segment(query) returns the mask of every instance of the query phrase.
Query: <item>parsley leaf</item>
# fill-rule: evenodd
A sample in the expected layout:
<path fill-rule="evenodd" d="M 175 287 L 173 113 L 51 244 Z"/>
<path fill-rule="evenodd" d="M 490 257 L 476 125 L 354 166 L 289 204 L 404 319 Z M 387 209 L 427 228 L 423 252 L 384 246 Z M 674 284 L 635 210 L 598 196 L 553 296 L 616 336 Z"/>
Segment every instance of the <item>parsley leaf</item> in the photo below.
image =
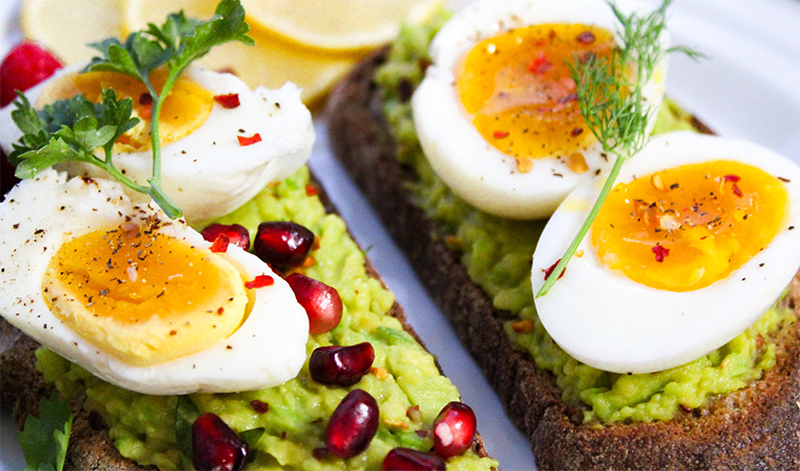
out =
<path fill-rule="evenodd" d="M 17 167 L 15 174 L 19 178 L 30 178 L 41 170 L 62 162 L 81 161 L 96 165 L 133 190 L 149 195 L 171 219 L 183 215 L 161 188 L 161 145 L 159 133 L 159 119 L 163 103 L 181 74 L 193 61 L 207 54 L 212 47 L 232 41 L 238 41 L 250 45 L 255 43 L 247 34 L 249 27 L 245 21 L 245 12 L 239 0 L 221 0 L 213 17 L 203 22 L 185 17 L 183 12 L 169 15 L 161 28 L 151 23 L 147 29 L 130 34 L 123 44 L 115 37 L 91 45 L 103 54 L 93 59 L 84 71 L 110 71 L 131 76 L 143 82 L 153 99 L 150 125 L 151 143 L 153 156 L 152 175 L 147 181 L 148 185 L 139 184 L 127 177 L 113 165 L 112 149 L 117 138 L 136 125 L 140 120 L 131 116 L 133 108 L 131 99 L 118 100 L 113 90 L 103 90 L 101 103 L 94 104 L 81 95 L 58 101 L 37 112 L 21 93 L 15 104 L 16 108 L 11 117 L 24 134 L 15 147 L 8 160 Z M 168 68 L 167 78 L 161 90 L 156 90 L 150 80 L 150 73 L 161 66 Z"/>
<path fill-rule="evenodd" d="M 24 471 L 59 471 L 63 469 L 73 418 L 69 405 L 54 391 L 50 399 L 42 398 L 40 402 L 40 417 L 37 419 L 31 416 L 26 421 L 23 431 L 17 434 L 27 465 Z"/>

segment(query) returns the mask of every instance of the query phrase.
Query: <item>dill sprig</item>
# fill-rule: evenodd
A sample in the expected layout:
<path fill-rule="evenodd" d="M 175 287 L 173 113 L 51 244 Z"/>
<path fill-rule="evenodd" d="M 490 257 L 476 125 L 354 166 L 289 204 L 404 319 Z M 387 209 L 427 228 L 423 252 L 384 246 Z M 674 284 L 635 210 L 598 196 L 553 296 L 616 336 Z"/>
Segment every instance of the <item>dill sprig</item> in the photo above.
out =
<path fill-rule="evenodd" d="M 660 37 L 666 27 L 666 11 L 672 0 L 664 0 L 660 7 L 644 18 L 633 14 L 627 16 L 612 2 L 608 2 L 621 25 L 618 34 L 621 38 L 621 44 L 613 50 L 610 59 L 590 54 L 578 58 L 570 64 L 572 76 L 576 83 L 581 112 L 589 128 L 598 140 L 604 152 L 614 156 L 616 160 L 596 201 L 580 229 L 547 279 L 536 295 L 538 297 L 545 295 L 559 278 L 569 261 L 588 232 L 612 188 L 624 163 L 643 148 L 648 140 L 647 131 L 648 123 L 653 116 L 655 108 L 643 100 L 643 87 L 651 78 L 658 64 L 670 53 L 681 52 L 695 58 L 702 55 L 684 45 L 664 49 Z"/>

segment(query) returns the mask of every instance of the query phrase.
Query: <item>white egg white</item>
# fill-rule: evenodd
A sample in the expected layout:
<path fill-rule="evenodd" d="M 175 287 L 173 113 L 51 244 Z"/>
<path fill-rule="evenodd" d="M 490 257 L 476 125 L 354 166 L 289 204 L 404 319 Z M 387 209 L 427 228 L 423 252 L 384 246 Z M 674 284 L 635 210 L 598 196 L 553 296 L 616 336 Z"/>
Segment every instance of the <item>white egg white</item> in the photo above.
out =
<path fill-rule="evenodd" d="M 617 182 L 630 182 L 635 178 L 680 165 L 716 160 L 735 160 L 758 167 L 770 174 L 788 180 L 785 184 L 790 196 L 789 215 L 784 228 L 768 246 L 727 277 L 704 288 L 685 292 L 658 290 L 635 282 L 603 265 L 587 235 L 578 247 L 583 257 L 572 257 L 562 278 L 557 281 L 549 293 L 534 300 L 538 315 L 551 337 L 568 353 L 583 363 L 608 371 L 622 373 L 644 373 L 662 370 L 681 365 L 701 357 L 727 343 L 755 322 L 776 300 L 789 283 L 800 265 L 800 168 L 787 159 L 758 145 L 745 141 L 681 132 L 655 138 L 637 155 L 624 165 Z M 584 221 L 604 182 L 599 179 L 582 183 L 561 205 L 547 224 L 534 254 L 532 275 L 533 293 L 537 292 L 544 282 L 543 272 L 560 258 Z"/>
<path fill-rule="evenodd" d="M 253 310 L 235 333 L 205 350 L 152 366 L 133 366 L 107 354 L 65 325 L 49 310 L 42 291 L 43 278 L 51 259 L 66 240 L 97 230 L 119 227 L 129 216 L 137 221 L 147 218 L 170 221 L 155 205 L 138 205 L 130 201 L 116 182 L 70 178 L 51 169 L 39 173 L 34 179 L 23 181 L 9 193 L 0 205 L 0 295 L 0 314 L 12 324 L 37 341 L 103 379 L 126 389 L 148 394 L 186 394 L 196 392 L 229 392 L 258 389 L 278 385 L 296 376 L 305 361 L 309 326 L 308 317 L 286 282 L 258 258 L 233 245 L 228 246 L 227 255 L 236 260 L 249 279 L 264 274 L 274 277 L 274 285 L 256 289 Z M 160 231 L 200 247 L 211 245 L 180 219 L 160 226 Z"/>
<path fill-rule="evenodd" d="M 597 144 L 582 152 L 589 168 L 588 172 L 577 174 L 569 169 L 565 159 L 558 160 L 557 155 L 535 160 L 531 172 L 519 173 L 515 158 L 496 149 L 484 139 L 468 118 L 455 89 L 455 69 L 464 56 L 479 42 L 522 27 L 545 23 L 598 25 L 615 33 L 621 25 L 604 0 L 512 0 L 508 1 L 482 0 L 469 5 L 458 12 L 438 33 L 431 44 L 430 52 L 433 63 L 426 71 L 426 76 L 412 98 L 413 113 L 416 129 L 425 154 L 439 177 L 460 197 L 479 209 L 499 216 L 516 219 L 535 219 L 549 216 L 570 191 L 586 178 L 594 176 L 596 171 L 610 169 L 613 159 L 601 156 L 601 147 Z M 645 100 L 657 110 L 664 93 L 664 80 L 667 64 L 666 59 L 658 65 L 650 81 L 643 88 Z M 628 2 L 618 2 L 620 9 L 629 14 L 636 6 Z M 668 36 L 665 32 L 660 39 L 667 48 Z"/>
<path fill-rule="evenodd" d="M 300 100 L 300 89 L 290 82 L 275 91 L 261 87 L 251 91 L 245 83 L 232 74 L 212 72 L 193 65 L 185 72 L 185 76 L 213 95 L 239 94 L 240 107 L 227 109 L 215 102 L 211 112 L 204 124 L 188 136 L 162 147 L 162 187 L 191 223 L 200 224 L 233 211 L 256 195 L 269 183 L 283 179 L 305 164 L 310 156 L 315 137 L 310 113 Z M 148 151 L 116 154 L 113 158 L 115 166 L 138 183 L 145 184 L 152 173 L 152 153 Z M 10 105 L 0 110 L 0 147 L 8 155 L 22 134 L 11 119 L 11 112 L 15 107 Z M 58 169 L 68 171 L 71 176 L 81 175 L 108 179 L 108 174 L 94 166 L 78 162 L 60 165 Z M 73 67 L 59 71 L 51 78 L 25 92 L 31 103 L 35 103 L 41 93 L 53 82 L 66 74 L 78 71 L 81 67 Z M 258 132 L 262 141 L 245 147 L 240 145 L 237 136 L 250 137 Z M 131 198 L 137 201 L 146 201 L 144 195 L 126 189 Z"/>

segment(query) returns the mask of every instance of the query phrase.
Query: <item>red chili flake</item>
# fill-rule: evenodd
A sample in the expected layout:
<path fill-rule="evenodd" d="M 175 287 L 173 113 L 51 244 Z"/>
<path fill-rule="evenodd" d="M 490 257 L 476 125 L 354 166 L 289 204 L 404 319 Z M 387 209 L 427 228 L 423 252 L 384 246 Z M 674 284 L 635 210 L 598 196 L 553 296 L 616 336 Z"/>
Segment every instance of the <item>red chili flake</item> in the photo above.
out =
<path fill-rule="evenodd" d="M 230 242 L 230 240 L 228 236 L 224 234 L 219 234 L 215 239 L 210 248 L 211 251 L 217 253 L 226 252 Z"/>
<path fill-rule="evenodd" d="M 577 40 L 582 43 L 585 44 L 590 44 L 594 42 L 595 42 L 596 38 L 594 34 L 590 31 L 586 31 L 577 36 Z"/>
<path fill-rule="evenodd" d="M 553 65 L 549 60 L 544 52 L 538 51 L 533 61 L 529 64 L 528 69 L 531 72 L 538 75 L 543 75 L 547 72 L 552 69 Z"/>
<path fill-rule="evenodd" d="M 743 197 L 743 193 L 741 189 L 734 183 L 733 186 L 733 190 L 734 194 L 738 197 Z"/>
<path fill-rule="evenodd" d="M 255 279 L 251 281 L 245 282 L 245 287 L 248 289 L 254 289 L 274 285 L 274 280 L 271 276 L 262 274 L 263 275 L 257 275 Z"/>
<path fill-rule="evenodd" d="M 494 131 L 493 136 L 496 139 L 503 139 L 509 136 L 510 134 L 509 132 L 499 131 Z"/>
<path fill-rule="evenodd" d="M 576 137 L 582 134 L 584 130 L 580 127 L 576 127 L 572 129 L 571 134 L 572 137 Z"/>
<path fill-rule="evenodd" d="M 235 94 L 217 95 L 212 98 L 219 104 L 223 107 L 227 109 L 233 109 L 239 107 L 240 103 L 238 93 L 233 93 Z"/>
<path fill-rule="evenodd" d="M 150 93 L 145 92 L 141 94 L 138 101 L 141 106 L 139 112 L 140 116 L 145 119 L 150 119 L 152 115 L 152 109 L 153 99 Z"/>
<path fill-rule="evenodd" d="M 306 195 L 312 197 L 310 196 L 315 196 L 319 195 L 320 192 L 318 188 L 313 185 L 309 184 L 306 187 Z"/>
<path fill-rule="evenodd" d="M 256 400 L 251 401 L 250 404 L 254 411 L 260 414 L 268 413 L 269 409 L 269 404 L 265 402 L 256 399 Z"/>
<path fill-rule="evenodd" d="M 708 236 L 703 236 L 699 239 L 701 240 L 705 240 Z"/>
<path fill-rule="evenodd" d="M 259 133 L 257 133 L 252 136 L 253 137 L 237 136 L 239 142 L 241 146 L 248 146 L 262 141 L 261 137 Z"/>
<path fill-rule="evenodd" d="M 777 177 L 780 181 L 788 183 L 792 181 L 791 180 L 787 178 L 783 177 Z"/>
<path fill-rule="evenodd" d="M 724 178 L 726 182 L 730 182 L 737 183 L 741 180 L 741 177 L 736 175 L 731 175 L 726 175 Z"/>
<path fill-rule="evenodd" d="M 652 251 L 655 255 L 657 263 L 658 262 L 663 262 L 665 257 L 669 256 L 669 250 L 664 247 L 660 245 L 657 245 L 651 248 Z"/>
<path fill-rule="evenodd" d="M 546 281 L 550 276 L 556 267 L 557 265 L 561 260 L 562 259 L 558 259 L 555 263 L 548 268 L 544 270 L 544 280 Z M 558 278 L 561 279 L 564 275 L 566 271 L 566 266 L 563 271 L 561 273 Z"/>

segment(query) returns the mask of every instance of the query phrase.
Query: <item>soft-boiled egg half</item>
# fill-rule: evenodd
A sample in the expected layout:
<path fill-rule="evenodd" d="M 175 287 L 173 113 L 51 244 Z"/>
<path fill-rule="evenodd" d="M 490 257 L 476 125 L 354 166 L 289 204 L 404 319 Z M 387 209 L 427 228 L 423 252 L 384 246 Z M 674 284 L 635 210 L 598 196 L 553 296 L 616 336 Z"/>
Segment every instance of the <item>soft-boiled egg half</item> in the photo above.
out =
<path fill-rule="evenodd" d="M 800 169 L 788 159 L 750 142 L 683 132 L 655 138 L 624 166 L 604 206 L 559 280 L 548 293 L 534 300 L 538 315 L 551 337 L 571 356 L 591 366 L 618 373 L 643 373 L 667 369 L 692 361 L 724 345 L 756 321 L 775 302 L 800 267 Z M 557 262 L 586 218 L 604 183 L 602 178 L 584 182 L 559 207 L 546 226 L 534 254 L 532 276 L 534 294 L 543 285 L 547 270 Z"/>
<path fill-rule="evenodd" d="M 315 137 L 310 113 L 300 100 L 300 90 L 290 82 L 275 91 L 260 87 L 252 91 L 233 74 L 212 72 L 193 65 L 181 76 L 164 102 L 160 117 L 160 135 L 162 143 L 162 187 L 192 224 L 199 224 L 231 212 L 249 200 L 269 183 L 283 179 L 304 164 L 309 158 Z M 132 98 L 135 117 L 142 119 L 139 124 L 118 139 L 113 156 L 115 166 L 139 184 L 146 184 L 152 173 L 150 126 L 152 99 L 143 83 L 129 76 L 110 72 L 79 73 L 75 67 L 60 72 L 26 92 L 28 99 L 38 109 L 57 100 L 83 94 L 91 101 L 100 101 L 103 88 L 114 88 L 118 98 Z M 15 106 L 9 105 L 0 111 L 0 144 L 7 156 L 22 134 L 10 117 Z M 71 162 L 57 166 L 71 175 L 108 178 L 104 171 L 90 164 Z M 166 77 L 165 70 L 157 70 L 150 76 L 155 88 L 159 91 Z M 131 198 L 138 202 L 147 202 L 146 195 L 127 190 Z"/>
<path fill-rule="evenodd" d="M 518 219 L 531 219 L 549 216 L 566 196 L 579 182 L 612 166 L 582 117 L 569 64 L 589 53 L 609 58 L 619 39 L 616 34 L 620 24 L 609 5 L 603 0 L 519 0 L 503 1 L 485 0 L 466 6 L 443 27 L 431 43 L 430 52 L 433 62 L 412 99 L 415 126 L 425 154 L 439 177 L 459 196 L 479 209 L 503 217 Z M 658 108 L 664 94 L 665 60 L 658 67 L 642 92 L 648 104 Z M 619 7 L 628 14 L 633 10 L 625 2 Z M 663 33 L 661 43 L 668 41 Z"/>
<path fill-rule="evenodd" d="M 180 220 L 170 220 L 156 206 L 131 202 L 117 183 L 99 179 L 71 178 L 50 168 L 10 190 L 0 209 L 0 313 L 11 323 L 36 340 L 103 379 L 124 388 L 148 394 L 184 394 L 196 392 L 226 392 L 257 389 L 278 385 L 296 376 L 305 361 L 309 326 L 307 315 L 286 282 L 258 258 L 231 243 L 225 251 L 211 252 L 210 243 Z"/>

